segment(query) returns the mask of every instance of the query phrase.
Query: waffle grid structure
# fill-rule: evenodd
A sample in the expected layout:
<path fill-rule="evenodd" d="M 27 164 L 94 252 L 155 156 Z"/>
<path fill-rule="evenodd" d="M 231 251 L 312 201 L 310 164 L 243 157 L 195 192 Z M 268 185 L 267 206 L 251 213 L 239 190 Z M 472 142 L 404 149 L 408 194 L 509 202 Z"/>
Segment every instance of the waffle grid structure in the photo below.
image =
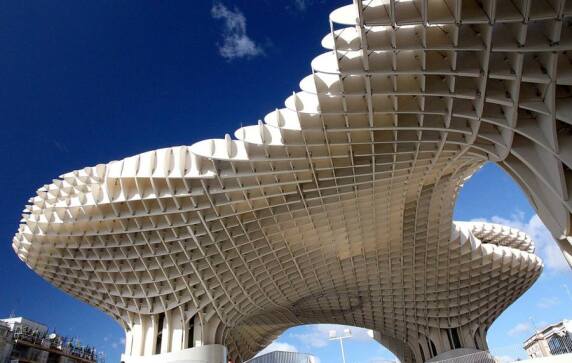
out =
<path fill-rule="evenodd" d="M 330 14 L 330 32 L 321 43 L 329 50 L 312 61 L 312 74 L 300 82 L 301 91 L 286 99 L 286 107 L 269 113 L 262 123 L 237 129 L 234 138 L 205 140 L 192 145 L 162 149 L 69 173 L 41 188 L 26 209 L 12 246 L 20 258 L 39 274 L 59 288 L 111 314 L 126 330 L 126 356 L 166 353 L 207 344 L 224 344 L 235 361 L 247 360 L 288 327 L 310 323 L 340 323 L 374 329 L 374 337 L 406 362 L 422 362 L 457 347 L 487 349 L 486 332 L 494 320 L 537 279 L 543 266 L 528 236 L 511 228 L 486 223 L 451 222 L 456 195 L 465 180 L 487 161 L 498 163 L 521 186 L 558 243 L 567 261 L 572 262 L 571 223 L 572 157 L 572 0 L 420 0 L 414 1 L 358 0 Z"/>

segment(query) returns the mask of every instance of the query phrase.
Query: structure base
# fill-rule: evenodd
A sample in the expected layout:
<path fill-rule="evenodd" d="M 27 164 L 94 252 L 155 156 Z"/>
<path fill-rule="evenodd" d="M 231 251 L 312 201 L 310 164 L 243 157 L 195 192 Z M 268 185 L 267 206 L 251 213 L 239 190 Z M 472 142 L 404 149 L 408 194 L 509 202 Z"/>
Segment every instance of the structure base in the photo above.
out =
<path fill-rule="evenodd" d="M 127 356 L 122 353 L 121 362 L 124 363 L 227 363 L 227 350 L 223 345 L 213 344 L 193 348 L 185 349 L 180 351 L 146 356 Z"/>

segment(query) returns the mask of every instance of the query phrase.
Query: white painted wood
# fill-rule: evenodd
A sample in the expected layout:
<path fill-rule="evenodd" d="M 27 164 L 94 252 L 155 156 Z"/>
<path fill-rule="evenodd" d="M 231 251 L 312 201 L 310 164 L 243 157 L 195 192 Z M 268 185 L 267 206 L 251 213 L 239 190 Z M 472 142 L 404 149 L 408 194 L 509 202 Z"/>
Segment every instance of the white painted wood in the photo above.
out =
<path fill-rule="evenodd" d="M 127 329 L 132 355 L 149 354 L 147 347 L 155 337 L 139 322 L 163 312 L 174 313 L 162 334 L 173 353 L 186 347 L 186 321 L 198 312 L 196 345 L 218 343 L 228 346 L 230 357 L 245 361 L 288 327 L 308 323 L 342 323 L 374 329 L 379 340 L 406 362 L 420 362 L 451 349 L 454 328 L 462 347 L 486 349 L 485 332 L 497 316 L 537 280 L 543 264 L 534 254 L 533 242 L 524 233 L 504 226 L 451 221 L 456 196 L 464 181 L 488 160 L 506 170 L 522 188 L 557 241 L 567 260 L 572 263 L 572 119 L 570 115 L 572 67 L 572 7 L 569 1 L 448 0 L 434 1 L 358 0 L 330 14 L 331 33 L 321 43 L 329 50 L 312 61 L 312 73 L 300 83 L 301 90 L 287 98 L 284 108 L 274 110 L 256 125 L 242 127 L 231 137 L 151 151 L 130 158 L 70 172 L 39 189 L 26 208 L 12 247 L 23 261 L 54 285 L 110 314 Z"/>

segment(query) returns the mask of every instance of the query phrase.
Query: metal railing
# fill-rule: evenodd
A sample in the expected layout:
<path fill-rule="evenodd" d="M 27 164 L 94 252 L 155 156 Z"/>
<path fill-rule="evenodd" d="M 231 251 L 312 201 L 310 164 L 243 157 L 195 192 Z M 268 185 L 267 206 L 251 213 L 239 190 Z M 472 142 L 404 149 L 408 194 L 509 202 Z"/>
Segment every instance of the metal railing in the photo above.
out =
<path fill-rule="evenodd" d="M 477 352 L 468 354 L 461 356 L 444 359 L 443 360 L 431 361 L 431 363 L 497 363 L 497 361 L 489 352 L 485 351 L 480 351 L 482 352 Z"/>
<path fill-rule="evenodd" d="M 92 347 L 82 346 L 72 339 L 58 335 L 54 333 L 50 334 L 31 329 L 27 327 L 18 327 L 14 329 L 13 338 L 16 341 L 23 341 L 45 349 L 57 350 L 75 357 L 94 362 L 99 362 L 100 358 L 98 352 Z"/>

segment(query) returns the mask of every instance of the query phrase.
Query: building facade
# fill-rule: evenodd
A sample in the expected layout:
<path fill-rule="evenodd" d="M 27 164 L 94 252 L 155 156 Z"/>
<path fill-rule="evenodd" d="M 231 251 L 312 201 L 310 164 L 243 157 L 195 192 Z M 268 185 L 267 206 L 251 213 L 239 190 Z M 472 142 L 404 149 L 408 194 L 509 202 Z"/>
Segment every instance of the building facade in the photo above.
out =
<path fill-rule="evenodd" d="M 572 320 L 563 320 L 563 321 L 546 327 L 542 330 L 538 331 L 524 342 L 523 346 L 529 357 L 532 358 L 544 357 L 561 354 L 572 353 Z"/>
<path fill-rule="evenodd" d="M 321 43 L 328 51 L 311 61 L 312 73 L 300 82 L 301 90 L 286 99 L 284 108 L 274 110 L 256 125 L 242 127 L 232 136 L 201 141 L 192 145 L 162 149 L 67 173 L 39 190 L 26 209 L 12 248 L 25 263 L 54 285 L 113 316 L 126 330 L 125 362 L 145 362 L 175 355 L 215 354 L 222 346 L 234 362 L 245 362 L 290 326 L 314 323 L 350 324 L 373 330 L 375 338 L 405 362 L 423 362 L 449 351 L 461 348 L 487 350 L 486 334 L 493 321 L 538 279 L 542 266 L 529 237 L 520 231 L 495 224 L 452 221 L 456 196 L 465 181 L 486 162 L 495 162 L 517 181 L 558 243 L 566 259 L 572 262 L 572 120 L 571 99 L 572 2 L 563 0 L 531 1 L 490 0 L 412 1 L 358 0 L 330 14 L 330 32 Z M 223 353 L 213 361 L 226 362 Z"/>
<path fill-rule="evenodd" d="M 75 339 L 71 339 L 48 331 L 48 327 L 44 325 L 22 317 L 16 317 L 0 320 L 0 363 L 14 363 L 21 362 L 25 363 L 29 362 L 38 363 L 104 363 L 102 356 L 98 355 L 95 349 L 79 345 Z"/>
<path fill-rule="evenodd" d="M 256 357 L 246 362 L 249 363 L 318 363 L 315 357 L 309 354 L 296 352 L 278 351 L 274 351 Z"/>
<path fill-rule="evenodd" d="M 8 361 L 11 356 L 13 342 L 12 335 L 12 331 L 9 326 L 9 325 L 1 321 L 0 322 L 0 363 L 4 363 Z"/>

